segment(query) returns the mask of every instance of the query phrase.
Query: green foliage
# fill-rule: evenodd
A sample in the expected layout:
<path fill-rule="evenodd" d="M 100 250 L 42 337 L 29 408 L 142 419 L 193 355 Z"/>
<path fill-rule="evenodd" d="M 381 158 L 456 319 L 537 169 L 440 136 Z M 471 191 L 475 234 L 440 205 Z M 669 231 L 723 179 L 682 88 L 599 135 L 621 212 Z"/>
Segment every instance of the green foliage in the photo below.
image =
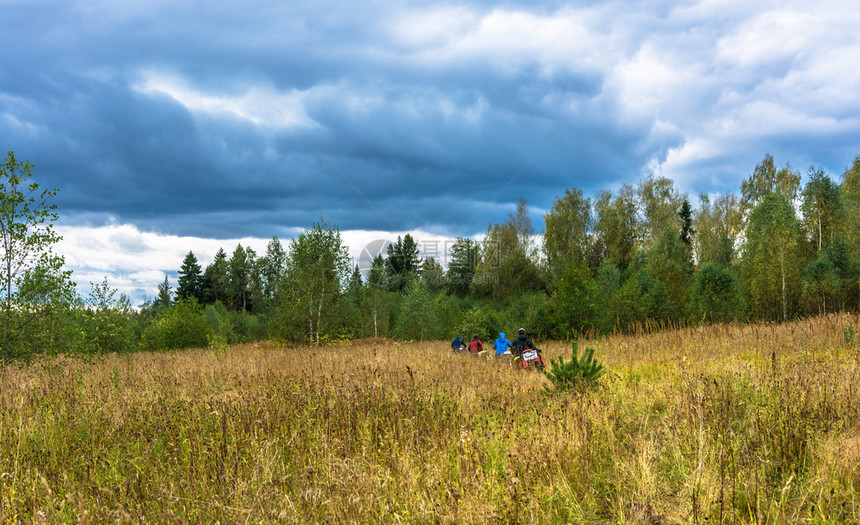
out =
<path fill-rule="evenodd" d="M 822 314 L 840 309 L 844 303 L 845 292 L 835 264 L 823 254 L 808 265 L 801 282 L 801 297 L 804 307 L 809 313 Z"/>
<path fill-rule="evenodd" d="M 272 240 L 267 245 L 266 254 L 262 260 L 261 266 L 262 288 L 264 300 L 268 306 L 278 295 L 283 278 L 287 260 L 287 254 L 277 236 L 273 236 Z"/>
<path fill-rule="evenodd" d="M 192 297 L 176 302 L 173 307 L 163 311 L 157 316 L 153 323 L 146 327 L 141 338 L 141 348 L 149 350 L 160 350 L 190 348 L 206 348 L 209 343 L 208 339 L 209 331 L 201 305 Z"/>
<path fill-rule="evenodd" d="M 822 250 L 826 242 L 841 225 L 843 221 L 843 208 L 842 197 L 838 187 L 821 168 L 809 168 L 809 180 L 803 190 L 802 195 L 801 209 L 803 216 L 802 224 L 807 237 L 818 251 Z"/>
<path fill-rule="evenodd" d="M 396 337 L 406 340 L 417 340 L 421 341 L 429 339 L 433 333 L 433 327 L 435 320 L 434 303 L 427 283 L 420 279 L 408 284 L 402 299 L 395 329 Z"/>
<path fill-rule="evenodd" d="M 504 301 L 512 297 L 542 289 L 544 280 L 536 261 L 536 254 L 532 239 L 534 230 L 528 215 L 527 202 L 522 197 L 518 203 L 516 212 L 509 214 L 509 220 L 502 224 L 493 224 L 488 227 L 487 234 L 482 243 L 482 257 L 476 269 L 476 274 L 472 284 L 472 291 L 474 295 L 496 301 Z"/>
<path fill-rule="evenodd" d="M 696 322 L 704 322 L 711 323 L 728 322 L 738 319 L 743 319 L 744 311 L 744 303 L 743 292 L 737 279 L 730 270 L 720 267 L 717 263 L 710 261 L 702 266 L 697 274 L 690 292 L 688 310 L 690 319 Z"/>
<path fill-rule="evenodd" d="M 387 272 L 389 286 L 392 291 L 399 291 L 405 289 L 408 284 L 417 278 L 421 261 L 418 255 L 418 247 L 416 242 L 410 234 L 406 234 L 402 240 L 398 235 L 397 242 L 388 245 L 387 250 L 386 268 Z"/>
<path fill-rule="evenodd" d="M 638 214 L 635 192 L 631 185 L 624 185 L 614 199 L 610 192 L 606 191 L 599 192 L 595 198 L 594 205 L 596 216 L 596 233 L 605 258 L 611 262 L 622 271 L 631 263 L 633 256 L 639 245 L 642 227 Z"/>
<path fill-rule="evenodd" d="M 644 323 L 648 321 L 670 320 L 676 317 L 675 305 L 664 285 L 656 280 L 645 270 L 641 270 L 629 277 L 613 297 L 610 306 L 610 313 L 617 320 L 619 328 L 623 330 L 633 330 L 637 323 Z"/>
<path fill-rule="evenodd" d="M 432 257 L 427 257 L 421 265 L 420 278 L 423 282 L 427 284 L 429 291 L 434 294 L 446 287 L 447 281 L 444 270 L 440 264 Z"/>
<path fill-rule="evenodd" d="M 796 200 L 801 178 L 800 172 L 794 169 L 787 163 L 783 168 L 777 169 L 773 157 L 767 153 L 764 158 L 756 167 L 752 175 L 741 184 L 741 206 L 746 213 L 755 208 L 768 194 L 777 193 L 783 196 L 790 204 Z"/>
<path fill-rule="evenodd" d="M 199 302 L 203 302 L 203 277 L 201 269 L 196 257 L 192 251 L 189 251 L 182 263 L 179 273 L 177 293 L 177 299 L 195 297 Z"/>
<path fill-rule="evenodd" d="M 238 244 L 231 257 L 226 264 L 227 270 L 225 288 L 227 300 L 225 301 L 235 310 L 246 311 L 250 310 L 251 283 L 251 271 L 254 264 L 254 258 L 253 251 L 247 250 Z"/>
<path fill-rule="evenodd" d="M 450 335 L 458 335 L 467 342 L 471 340 L 474 335 L 477 335 L 481 341 L 489 341 L 494 330 L 492 326 L 488 315 L 482 308 L 476 307 L 472 307 L 464 312 L 460 323 L 457 327 L 456 333 Z"/>
<path fill-rule="evenodd" d="M 228 300 L 226 291 L 227 275 L 228 271 L 226 254 L 222 248 L 219 248 L 212 263 L 206 267 L 203 277 L 203 295 L 205 303 L 210 304 L 219 301 L 223 302 Z"/>
<path fill-rule="evenodd" d="M 743 218 L 740 202 L 734 194 L 727 193 L 717 197 L 712 203 L 710 197 L 705 194 L 699 194 L 700 206 L 695 215 L 694 226 L 696 234 L 694 238 L 694 246 L 698 265 L 700 266 L 708 262 L 713 262 L 726 269 L 735 263 L 736 255 L 735 246 L 738 241 L 743 229 Z"/>
<path fill-rule="evenodd" d="M 611 306 L 613 298 L 621 286 L 621 272 L 611 261 L 604 259 L 599 266 L 595 280 L 596 302 L 596 306 L 600 329 L 604 332 L 610 332 L 616 325 L 616 319 L 611 312 Z"/>
<path fill-rule="evenodd" d="M 666 288 L 673 303 L 679 308 L 683 308 L 685 297 L 692 281 L 693 267 L 689 257 L 688 246 L 684 242 L 681 235 L 675 230 L 666 227 L 658 236 L 648 252 L 647 267 L 649 274 Z"/>
<path fill-rule="evenodd" d="M 746 293 L 746 302 L 752 319 L 785 320 L 796 314 L 799 301 L 800 282 L 803 264 L 800 224 L 788 199 L 780 193 L 772 192 L 763 197 L 751 213 L 747 228 L 745 245 L 741 265 L 741 274 Z"/>
<path fill-rule="evenodd" d="M 52 248 L 61 238 L 52 227 L 58 218 L 52 200 L 58 193 L 58 189 L 41 189 L 38 183 L 32 181 L 32 163 L 18 161 L 10 150 L 0 166 L 0 243 L 2 243 L 0 279 L 0 341 L 4 362 L 13 357 L 25 357 L 30 351 L 53 350 L 63 343 L 48 334 L 61 334 L 65 328 L 65 308 L 74 298 L 74 287 L 70 279 L 71 272 L 63 270 L 64 258 L 53 253 Z"/>
<path fill-rule="evenodd" d="M 840 186 L 840 192 L 843 201 L 845 216 L 843 227 L 846 242 L 851 248 L 851 255 L 856 258 L 860 258 L 860 155 L 855 157 L 851 166 L 847 168 L 843 174 L 843 180 Z"/>
<path fill-rule="evenodd" d="M 549 287 L 549 298 L 545 307 L 545 320 L 548 337 L 562 338 L 573 332 L 575 333 L 593 328 L 598 323 L 597 316 L 596 298 L 597 294 L 595 282 L 586 268 L 581 265 L 569 265 L 559 272 Z"/>
<path fill-rule="evenodd" d="M 274 322 L 273 335 L 281 341 L 301 341 L 319 344 L 322 335 L 340 335 L 338 326 L 339 300 L 341 293 L 341 284 L 346 278 L 349 269 L 347 252 L 342 243 L 339 229 L 322 219 L 309 230 L 302 232 L 291 245 L 287 263 L 286 278 L 278 300 L 278 307 L 272 317 Z"/>
<path fill-rule="evenodd" d="M 590 264 L 593 251 L 592 233 L 594 227 L 590 200 L 583 196 L 582 191 L 577 188 L 566 189 L 564 195 L 555 200 L 551 209 L 544 217 L 545 225 L 545 230 L 543 238 L 543 248 L 547 263 L 551 271 L 556 271 L 563 268 L 568 264 Z"/>
<path fill-rule="evenodd" d="M 213 304 L 206 305 L 203 311 L 204 318 L 210 335 L 231 344 L 238 342 L 238 338 L 232 322 L 230 312 L 223 303 L 219 301 Z"/>
<path fill-rule="evenodd" d="M 84 351 L 88 353 L 127 352 L 134 350 L 138 339 L 133 311 L 127 297 L 123 295 L 117 296 L 117 291 L 109 287 L 106 279 L 100 284 L 91 284 L 91 290 L 88 299 L 86 308 L 83 312 Z"/>
<path fill-rule="evenodd" d="M 641 237 L 647 244 L 653 242 L 666 228 L 678 232 L 684 227 L 683 223 L 678 211 L 683 205 L 684 198 L 676 188 L 673 181 L 665 177 L 656 177 L 652 176 L 638 183 L 636 190 L 636 202 L 644 220 L 641 224 Z"/>
<path fill-rule="evenodd" d="M 158 285 L 158 294 L 151 306 L 153 313 L 157 315 L 158 313 L 171 307 L 173 303 L 173 295 L 167 274 L 166 276 L 165 274 L 163 282 Z"/>
<path fill-rule="evenodd" d="M 476 270 L 479 258 L 479 244 L 474 240 L 462 237 L 458 237 L 451 248 L 451 258 L 448 266 L 447 275 L 447 287 L 449 292 L 463 298 L 468 295 Z"/>
<path fill-rule="evenodd" d="M 605 366 L 594 358 L 595 348 L 587 347 L 580 359 L 578 355 L 578 340 L 572 340 L 572 352 L 570 361 L 565 362 L 564 357 L 560 355 L 556 358 L 550 357 L 551 366 L 544 370 L 544 374 L 555 388 L 551 389 L 544 385 L 545 392 L 566 392 L 573 389 L 578 389 L 587 386 L 594 386 L 606 371 Z"/>

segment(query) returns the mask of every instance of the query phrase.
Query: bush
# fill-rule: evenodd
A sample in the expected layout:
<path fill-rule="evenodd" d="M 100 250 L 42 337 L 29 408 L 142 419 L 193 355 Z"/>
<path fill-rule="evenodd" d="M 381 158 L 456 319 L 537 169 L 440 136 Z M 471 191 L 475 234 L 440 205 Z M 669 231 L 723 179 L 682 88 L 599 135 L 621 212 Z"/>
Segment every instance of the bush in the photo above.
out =
<path fill-rule="evenodd" d="M 98 284 L 91 283 L 92 287 L 86 306 L 80 313 L 84 343 L 84 351 L 89 353 L 126 352 L 131 351 L 135 348 L 138 338 L 133 311 L 128 299 L 125 295 L 116 296 L 116 290 L 109 288 L 106 278 L 102 283 Z"/>
<path fill-rule="evenodd" d="M 543 371 L 554 387 L 551 391 L 545 384 L 544 388 L 548 392 L 563 392 L 584 386 L 594 385 L 605 372 L 605 366 L 594 359 L 594 348 L 587 347 L 581 359 L 578 358 L 577 342 L 575 339 L 572 343 L 572 354 L 570 362 L 565 362 L 563 356 L 556 358 L 550 358 L 551 369 Z"/>
<path fill-rule="evenodd" d="M 696 322 L 710 323 L 729 322 L 743 317 L 744 307 L 743 291 L 737 279 L 730 270 L 721 268 L 713 262 L 707 262 L 700 269 L 691 288 L 688 304 L 690 319 Z"/>
<path fill-rule="evenodd" d="M 233 324 L 230 318 L 230 313 L 224 304 L 217 300 L 214 304 L 207 305 L 204 310 L 204 318 L 210 334 L 226 344 L 233 344 L 237 342 L 237 338 Z"/>
<path fill-rule="evenodd" d="M 152 350 L 158 350 L 188 348 L 206 348 L 209 343 L 208 339 L 209 331 L 201 307 L 195 298 L 187 298 L 178 302 L 172 307 L 162 311 L 151 325 L 147 326 L 143 333 L 141 343 L 142 348 Z"/>

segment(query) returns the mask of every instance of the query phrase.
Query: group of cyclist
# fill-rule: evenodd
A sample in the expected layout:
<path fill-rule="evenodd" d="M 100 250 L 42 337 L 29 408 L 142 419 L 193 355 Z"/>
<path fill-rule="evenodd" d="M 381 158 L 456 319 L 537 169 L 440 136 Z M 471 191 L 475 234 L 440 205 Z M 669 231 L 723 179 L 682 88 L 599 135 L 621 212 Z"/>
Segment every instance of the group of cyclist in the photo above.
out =
<path fill-rule="evenodd" d="M 510 355 L 515 356 L 521 356 L 524 351 L 535 348 L 534 343 L 527 337 L 525 328 L 518 329 L 518 337 L 512 341 L 507 340 L 504 333 L 500 331 L 499 338 L 494 341 L 492 347 L 495 351 L 495 357 L 501 357 Z M 473 354 L 477 354 L 483 351 L 483 344 L 480 340 L 478 335 L 473 335 L 472 341 L 467 343 L 458 336 L 453 339 L 451 346 L 454 351 L 463 351 L 466 349 Z"/>

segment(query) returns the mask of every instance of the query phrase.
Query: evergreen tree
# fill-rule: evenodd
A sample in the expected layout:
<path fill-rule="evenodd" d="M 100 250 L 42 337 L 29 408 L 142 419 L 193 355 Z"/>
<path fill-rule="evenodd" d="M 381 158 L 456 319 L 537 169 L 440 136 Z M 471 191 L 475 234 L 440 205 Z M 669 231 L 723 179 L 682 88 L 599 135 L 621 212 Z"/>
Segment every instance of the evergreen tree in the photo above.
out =
<path fill-rule="evenodd" d="M 517 238 L 517 246 L 522 251 L 526 258 L 531 259 L 535 257 L 535 249 L 533 239 L 535 232 L 528 210 L 528 200 L 521 195 L 518 200 L 516 208 L 514 212 L 509 213 L 508 225 L 516 232 Z"/>
<path fill-rule="evenodd" d="M 499 301 L 528 292 L 539 290 L 544 284 L 534 257 L 528 255 L 529 248 L 520 243 L 521 237 L 513 224 L 509 222 L 504 224 L 495 224 L 490 226 L 482 243 L 481 255 L 472 284 L 472 292 L 477 296 Z"/>
<path fill-rule="evenodd" d="M 179 271 L 178 286 L 176 295 L 178 300 L 193 297 L 202 303 L 203 299 L 203 276 L 201 272 L 201 268 L 196 257 L 191 250 L 185 257 Z"/>
<path fill-rule="evenodd" d="M 204 272 L 204 288 L 203 293 L 205 303 L 210 304 L 219 301 L 224 302 L 227 300 L 226 293 L 227 271 L 227 258 L 223 248 L 219 248 L 215 256 L 213 263 L 207 266 Z"/>
<path fill-rule="evenodd" d="M 476 295 L 490 298 L 494 300 L 501 300 L 542 289 L 544 281 L 537 263 L 536 251 L 532 239 L 534 232 L 528 212 L 526 199 L 521 198 L 518 203 L 516 212 L 510 214 L 507 223 L 490 225 L 482 245 L 480 258 L 472 285 L 472 290 Z"/>
<path fill-rule="evenodd" d="M 432 257 L 426 257 L 423 262 L 420 269 L 420 279 L 426 283 L 429 291 L 434 294 L 446 286 L 446 279 L 444 271 L 440 264 Z"/>
<path fill-rule="evenodd" d="M 365 297 L 369 319 L 369 325 L 373 327 L 371 333 L 374 338 L 378 338 L 382 334 L 388 334 L 388 309 L 389 307 L 387 291 L 389 287 L 386 261 L 379 253 L 373 260 L 368 275 L 367 282 L 365 288 Z"/>
<path fill-rule="evenodd" d="M 458 237 L 452 246 L 451 253 L 451 260 L 448 266 L 447 277 L 447 285 L 449 292 L 463 298 L 468 295 L 477 268 L 479 253 L 479 244 L 471 239 Z"/>
<path fill-rule="evenodd" d="M 411 282 L 405 290 L 397 319 L 396 330 L 397 337 L 401 339 L 417 340 L 421 341 L 429 339 L 433 332 L 434 316 L 434 304 L 428 284 L 422 278 Z"/>
<path fill-rule="evenodd" d="M 225 296 L 228 306 L 237 311 L 248 311 L 251 288 L 250 270 L 252 262 L 248 257 L 247 251 L 239 244 L 234 251 L 231 257 L 226 263 Z"/>
<path fill-rule="evenodd" d="M 417 277 L 421 261 L 418 255 L 418 248 L 417 244 L 410 234 L 406 234 L 402 239 L 398 236 L 397 241 L 387 246 L 387 266 L 389 285 L 393 291 L 403 290 L 406 285 Z"/>
<path fill-rule="evenodd" d="M 287 254 L 277 236 L 274 236 L 271 241 L 267 244 L 266 254 L 261 261 L 261 270 L 263 297 L 266 302 L 270 302 L 277 296 L 282 281 L 287 258 Z"/>
<path fill-rule="evenodd" d="M 362 324 L 362 309 L 365 305 L 367 292 L 363 282 L 359 266 L 355 265 L 347 284 L 343 299 L 345 300 L 344 310 L 346 318 L 345 323 L 350 333 L 355 337 L 360 333 Z"/>
<path fill-rule="evenodd" d="M 165 275 L 163 282 L 158 285 L 158 294 L 152 306 L 155 313 L 159 312 L 171 307 L 173 303 L 173 292 L 167 275 Z"/>
<path fill-rule="evenodd" d="M 678 214 L 681 223 L 680 238 L 685 246 L 685 252 L 688 263 L 692 265 L 693 261 L 693 238 L 696 232 L 693 226 L 692 210 L 689 201 L 685 195 Z"/>

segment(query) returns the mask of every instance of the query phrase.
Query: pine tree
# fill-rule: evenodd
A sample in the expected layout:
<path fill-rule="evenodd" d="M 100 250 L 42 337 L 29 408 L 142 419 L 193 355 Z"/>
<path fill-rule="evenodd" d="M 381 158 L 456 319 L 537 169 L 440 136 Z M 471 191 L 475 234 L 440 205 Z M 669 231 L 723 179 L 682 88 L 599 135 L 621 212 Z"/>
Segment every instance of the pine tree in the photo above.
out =
<path fill-rule="evenodd" d="M 154 311 L 157 312 L 171 307 L 173 303 L 173 292 L 167 275 L 165 274 L 163 282 L 158 285 L 158 294 L 152 306 Z"/>
<path fill-rule="evenodd" d="M 267 245 L 266 254 L 262 260 L 262 267 L 261 271 L 263 296 L 266 301 L 272 301 L 277 295 L 284 277 L 284 270 L 286 266 L 287 254 L 276 235 Z"/>
<path fill-rule="evenodd" d="M 196 257 L 191 250 L 185 257 L 179 271 L 178 286 L 176 294 L 178 301 L 187 298 L 196 298 L 199 302 L 203 303 L 203 276 L 201 272 L 201 268 Z"/>
<path fill-rule="evenodd" d="M 226 279 L 226 293 L 227 301 L 232 308 L 238 311 L 248 311 L 251 288 L 251 266 L 253 261 L 249 259 L 247 251 L 239 243 L 231 256 L 226 265 L 227 270 Z"/>
<path fill-rule="evenodd" d="M 226 254 L 220 246 L 215 256 L 213 263 L 207 266 L 204 272 L 204 285 L 203 294 L 205 303 L 210 304 L 219 301 L 223 302 L 226 301 L 226 293 L 227 263 Z"/>
<path fill-rule="evenodd" d="M 458 237 L 452 246 L 451 251 L 451 258 L 447 272 L 447 285 L 449 292 L 461 297 L 466 297 L 469 293 L 471 284 L 475 275 L 479 254 L 479 246 L 477 242 L 468 238 Z"/>
<path fill-rule="evenodd" d="M 403 290 L 406 285 L 415 279 L 418 275 L 421 260 L 418 256 L 419 250 L 416 242 L 410 234 L 406 234 L 402 239 L 398 236 L 397 241 L 387 246 L 387 265 L 389 285 L 392 291 L 396 291 Z"/>

